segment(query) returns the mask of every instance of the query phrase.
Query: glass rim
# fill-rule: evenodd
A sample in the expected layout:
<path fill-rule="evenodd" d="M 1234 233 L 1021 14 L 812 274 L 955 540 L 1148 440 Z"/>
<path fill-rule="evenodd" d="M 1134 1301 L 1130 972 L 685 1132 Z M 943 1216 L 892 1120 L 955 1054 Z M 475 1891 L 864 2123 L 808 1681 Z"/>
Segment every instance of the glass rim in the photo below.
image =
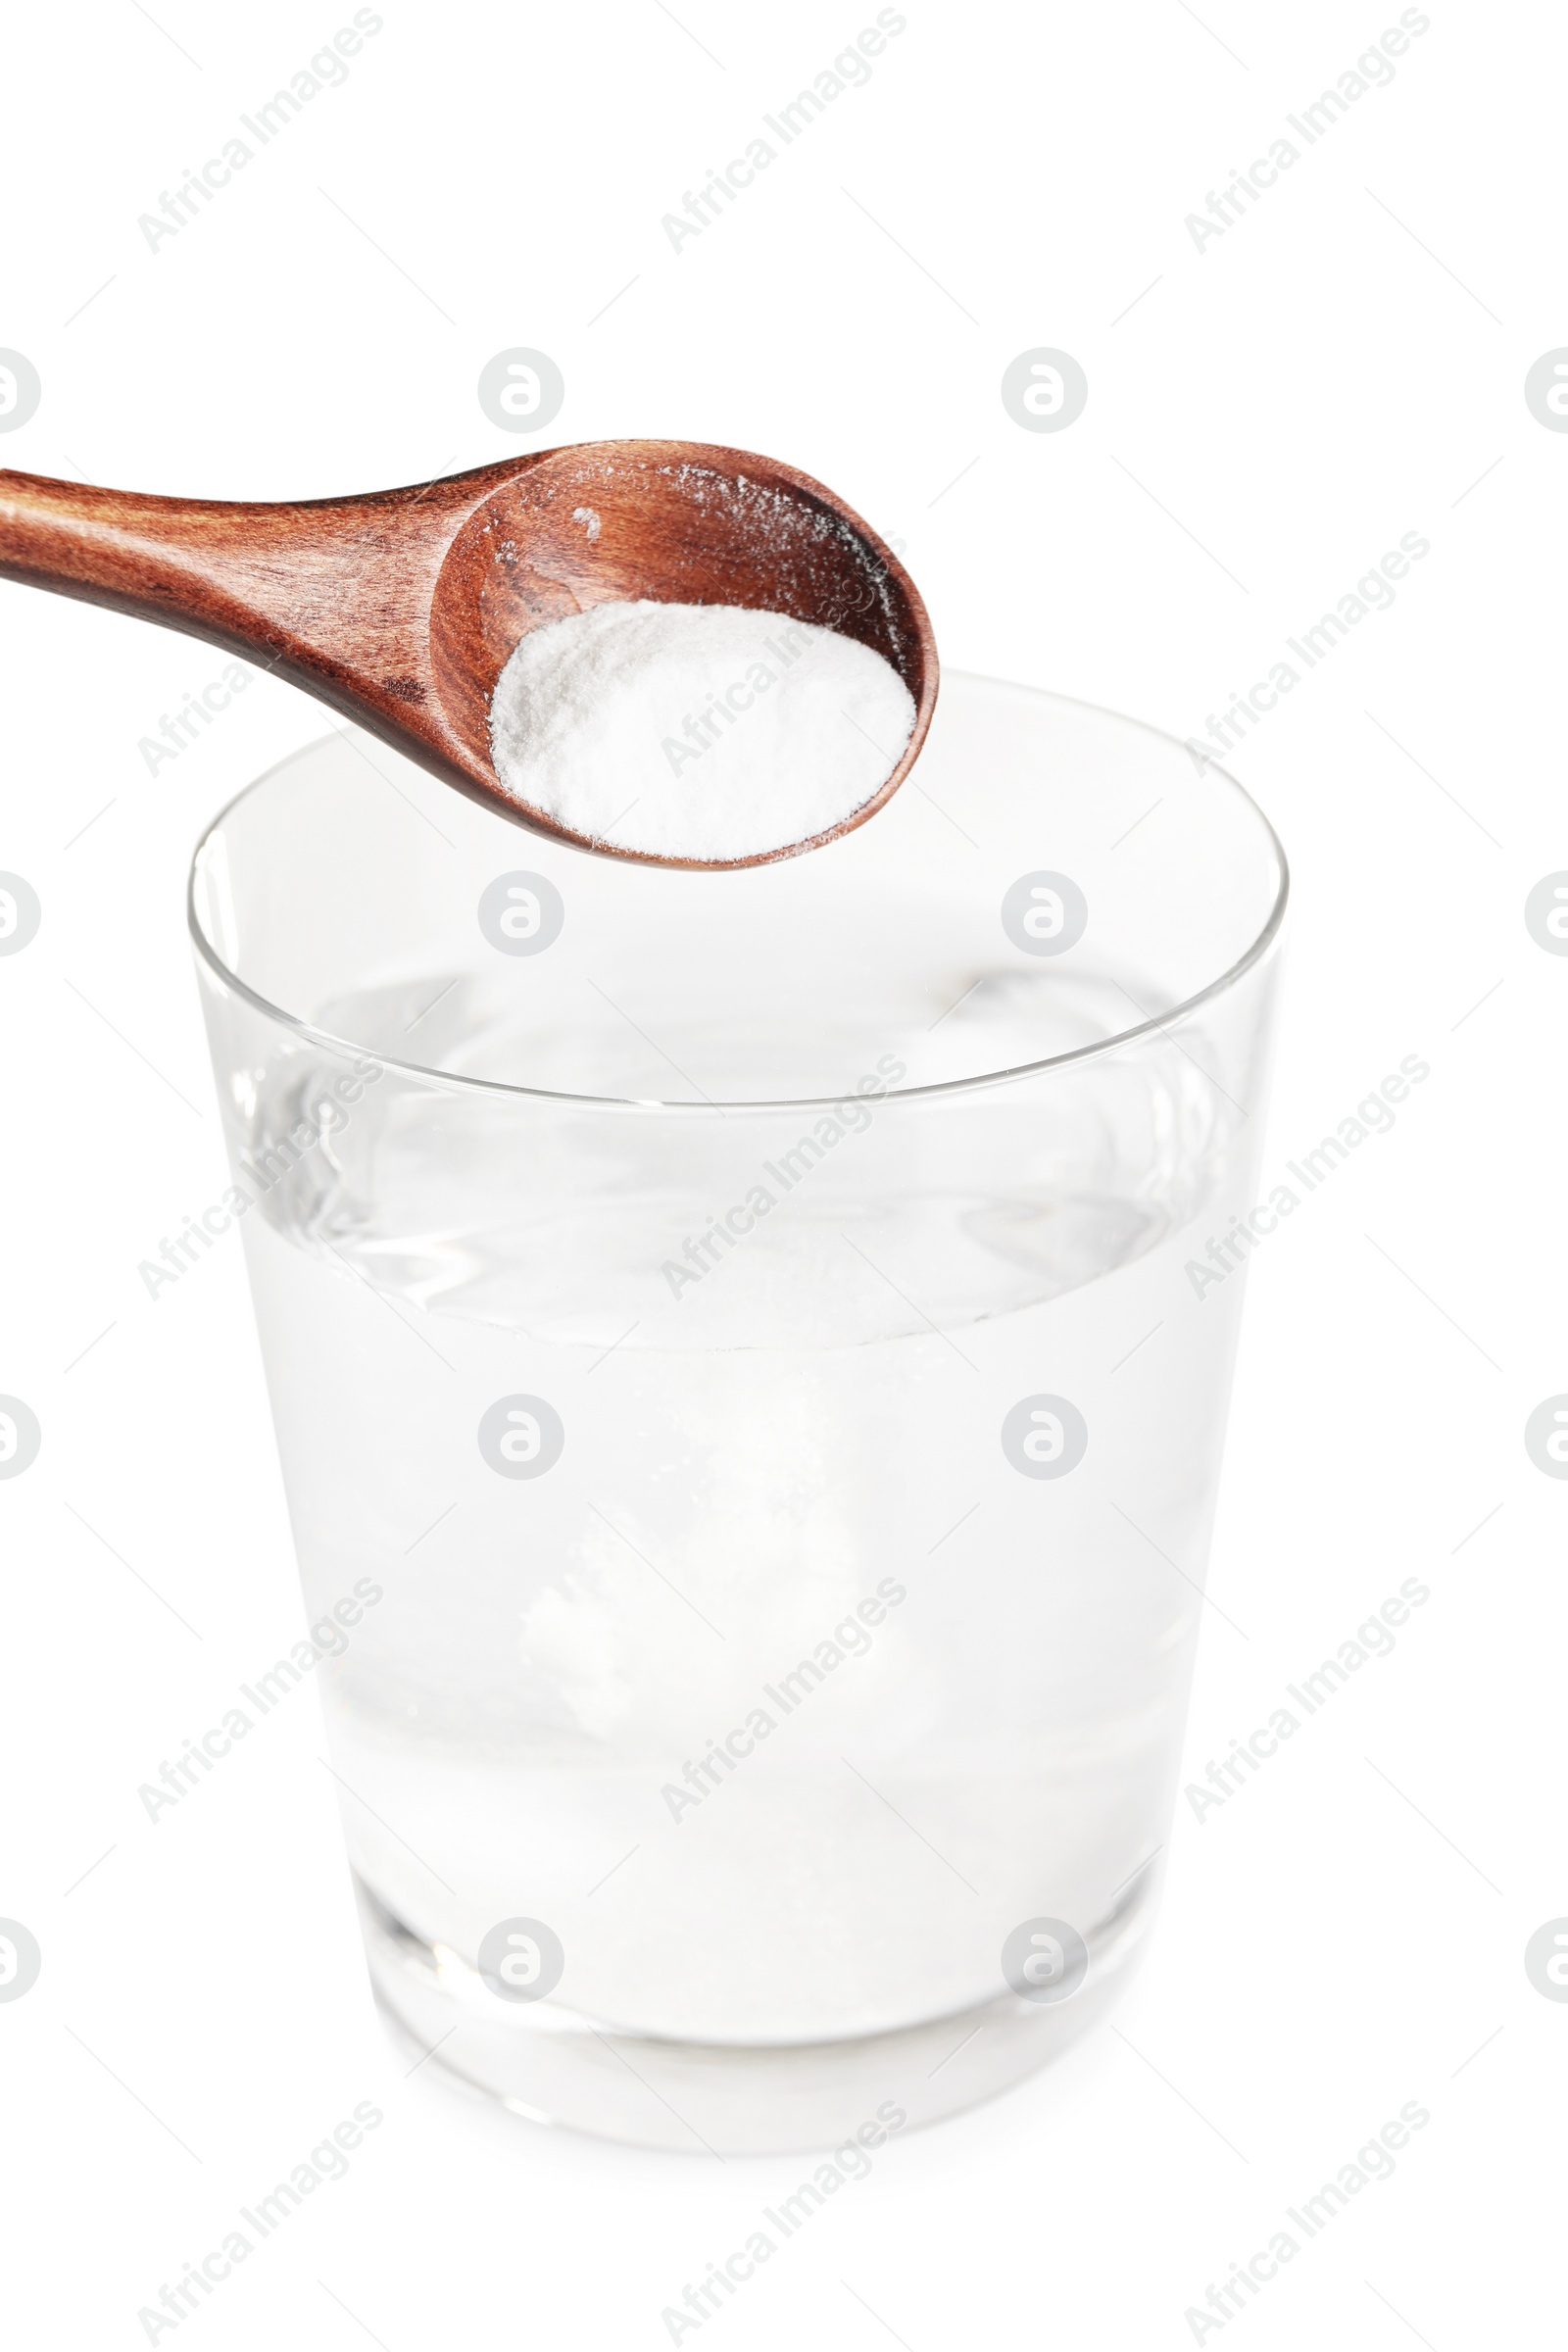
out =
<path fill-rule="evenodd" d="M 487 1094 L 608 1112 L 673 1112 L 721 1117 L 731 1113 L 832 1109 L 847 1094 L 699 1102 L 585 1094 L 480 1077 L 407 1060 L 318 1027 L 271 1002 L 225 963 L 203 929 L 195 902 L 202 854 L 234 810 L 299 757 L 328 741 L 342 741 L 341 730 L 331 729 L 285 754 L 239 790 L 205 825 L 192 852 L 186 891 L 187 927 L 198 957 L 223 986 L 278 1026 L 338 1055 L 372 1059 L 378 1067 L 453 1092 Z M 1204 772 L 1218 776 L 1253 816 L 1278 866 L 1278 887 L 1264 922 L 1242 955 L 1212 980 L 1158 1016 L 1148 1016 L 1109 1037 L 1012 1066 L 910 1087 L 890 1088 L 878 1101 L 885 1102 L 936 1098 L 1022 1082 L 1043 1073 L 1112 1054 L 1151 1036 L 1165 1032 L 1202 1005 L 1230 991 L 1268 952 L 1280 932 L 1290 894 L 1290 870 L 1283 845 L 1264 809 L 1219 760 L 1204 760 Z M 1163 728 L 1079 698 L 973 671 L 953 671 L 953 675 L 1063 704 L 1148 734 L 1181 752 L 1187 746 Z"/>

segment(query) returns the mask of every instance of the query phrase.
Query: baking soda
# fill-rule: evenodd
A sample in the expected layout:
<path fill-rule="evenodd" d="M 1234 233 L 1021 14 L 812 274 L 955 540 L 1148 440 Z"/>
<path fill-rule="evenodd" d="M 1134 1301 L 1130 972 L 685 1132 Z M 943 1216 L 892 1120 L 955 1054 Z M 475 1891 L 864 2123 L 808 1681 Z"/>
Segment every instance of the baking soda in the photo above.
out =
<path fill-rule="evenodd" d="M 913 699 L 893 666 L 872 649 L 824 627 L 747 608 L 640 602 L 605 603 L 524 635 L 498 678 L 490 713 L 494 765 L 506 790 L 580 836 L 620 849 L 713 863 L 812 844 L 872 800 L 904 753 L 916 716 Z"/>

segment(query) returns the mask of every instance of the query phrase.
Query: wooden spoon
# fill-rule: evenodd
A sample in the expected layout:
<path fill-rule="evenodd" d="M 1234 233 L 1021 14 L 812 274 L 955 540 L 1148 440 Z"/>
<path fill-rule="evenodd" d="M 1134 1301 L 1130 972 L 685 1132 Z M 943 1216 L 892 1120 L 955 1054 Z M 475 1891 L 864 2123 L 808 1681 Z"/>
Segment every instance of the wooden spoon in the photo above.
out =
<path fill-rule="evenodd" d="M 599 853 L 671 866 L 704 863 L 592 842 L 508 793 L 491 765 L 489 710 L 498 675 L 523 634 L 603 602 L 644 600 L 763 609 L 832 629 L 876 650 L 899 671 L 917 708 L 905 753 L 874 797 L 827 834 L 725 864 L 751 865 L 815 846 L 860 824 L 892 796 L 920 752 L 935 703 L 940 668 L 928 617 L 914 585 L 886 545 L 824 486 L 773 460 L 687 441 L 604 441 L 536 452 L 419 486 L 298 505 L 172 500 L 0 470 L 0 574 L 152 620 L 231 649 L 297 684 L 470 796 L 528 828 Z"/>

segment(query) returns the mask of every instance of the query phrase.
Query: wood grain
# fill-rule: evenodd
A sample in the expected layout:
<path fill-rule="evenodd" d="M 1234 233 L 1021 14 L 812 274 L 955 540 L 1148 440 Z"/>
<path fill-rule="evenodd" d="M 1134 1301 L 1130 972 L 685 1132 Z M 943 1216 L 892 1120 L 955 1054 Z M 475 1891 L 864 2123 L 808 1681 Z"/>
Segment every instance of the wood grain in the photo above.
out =
<path fill-rule="evenodd" d="M 832 492 L 775 460 L 687 442 L 614 441 L 537 452 L 434 482 L 348 498 L 293 504 L 239 504 L 164 498 L 0 471 L 0 575 L 137 615 L 225 647 L 307 691 L 513 821 L 600 854 L 686 864 L 587 840 L 507 793 L 490 764 L 489 708 L 498 673 L 526 631 L 604 602 L 641 598 L 773 611 L 852 636 L 882 654 L 904 677 L 917 710 L 906 754 L 873 800 L 820 841 L 864 821 L 897 788 L 921 749 L 936 696 L 940 666 L 919 593 L 889 549 Z"/>

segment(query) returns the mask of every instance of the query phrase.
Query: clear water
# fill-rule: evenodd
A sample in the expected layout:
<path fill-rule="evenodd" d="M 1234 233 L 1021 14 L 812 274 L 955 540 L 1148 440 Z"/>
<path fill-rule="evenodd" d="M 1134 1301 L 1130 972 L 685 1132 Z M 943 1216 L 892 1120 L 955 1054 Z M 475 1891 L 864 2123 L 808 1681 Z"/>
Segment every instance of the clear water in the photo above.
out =
<path fill-rule="evenodd" d="M 957 2011 L 1002 1991 L 1001 1943 L 1025 1919 L 1063 1918 L 1088 1935 L 1123 1904 L 1166 1832 L 1241 1284 L 1196 1301 L 1182 1265 L 1226 1219 L 1247 1172 L 1231 1105 L 1201 1075 L 1188 1039 L 1064 1079 L 1050 1104 L 1014 1089 L 930 1113 L 888 1105 L 832 1149 L 696 1282 L 672 1288 L 664 1268 L 812 1119 L 717 1118 L 670 1143 L 669 1122 L 604 1110 L 501 1119 L 495 1106 L 381 1085 L 243 1222 L 312 1618 L 368 1577 L 383 1593 L 322 1679 L 355 1866 L 396 1918 L 468 1959 L 496 1921 L 542 1918 L 565 1947 L 560 2002 L 630 2033 L 757 2043 L 861 2034 Z M 1085 1459 L 1060 1480 L 1021 1476 L 1000 1443 L 1008 1408 L 1039 1392 L 1071 1398 L 1090 1429 Z M 497 1476 L 476 1441 L 485 1409 L 517 1393 L 547 1399 L 565 1429 L 562 1458 L 537 1479 Z M 254 1133 L 283 1134 L 320 1088 L 300 1060 L 260 1090 Z"/>

